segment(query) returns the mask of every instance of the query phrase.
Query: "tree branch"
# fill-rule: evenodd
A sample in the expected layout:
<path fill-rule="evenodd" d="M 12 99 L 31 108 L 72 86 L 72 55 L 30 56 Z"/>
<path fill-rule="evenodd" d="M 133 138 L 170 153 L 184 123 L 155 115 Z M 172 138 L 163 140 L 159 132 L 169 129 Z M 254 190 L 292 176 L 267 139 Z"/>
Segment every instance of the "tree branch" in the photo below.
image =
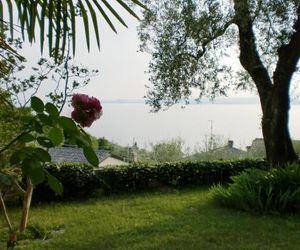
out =
<path fill-rule="evenodd" d="M 278 54 L 279 58 L 273 75 L 274 83 L 279 87 L 287 87 L 289 88 L 289 84 L 286 86 L 285 82 L 290 82 L 291 79 L 293 74 L 296 70 L 296 68 L 300 55 L 300 5 L 299 3 L 297 10 L 297 18 L 294 24 L 293 29 L 294 27 L 294 32 L 291 37 L 290 42 L 286 45 L 282 45 L 278 50 Z"/>
<path fill-rule="evenodd" d="M 21 195 L 24 195 L 25 194 L 25 190 L 20 186 L 15 176 L 11 176 L 12 184 L 12 185 L 17 192 Z"/>
<path fill-rule="evenodd" d="M 70 51 L 70 38 L 68 35 L 68 44 L 67 53 L 64 65 L 64 67 L 66 75 L 64 90 L 64 98 L 62 104 L 60 108 L 59 113 L 61 113 L 63 109 L 67 99 L 68 95 L 67 91 L 68 89 L 69 77 L 70 79 L 69 72 L 69 68 L 68 64 Z"/>
<path fill-rule="evenodd" d="M 261 101 L 266 101 L 269 92 L 273 86 L 271 79 L 265 66 L 263 65 L 256 47 L 255 38 L 253 30 L 253 21 L 251 17 L 250 11 L 249 0 L 234 0 L 235 18 L 235 22 L 238 27 L 239 31 L 240 53 L 240 61 L 245 70 L 249 73 L 253 80 L 258 90 L 260 97 Z"/>
<path fill-rule="evenodd" d="M 191 55 L 194 59 L 198 60 L 204 55 L 207 50 L 207 45 L 216 39 L 224 35 L 224 34 L 230 25 L 234 23 L 234 20 L 229 20 L 231 21 L 226 22 L 223 28 L 222 29 L 218 29 L 214 34 L 214 35 L 204 40 L 201 45 L 201 49 L 197 51 L 196 55 Z"/>
<path fill-rule="evenodd" d="M 2 207 L 6 223 L 9 229 L 10 234 L 11 233 L 13 232 L 13 228 L 11 222 L 9 218 L 5 204 L 1 191 L 0 189 L 0 203 Z"/>

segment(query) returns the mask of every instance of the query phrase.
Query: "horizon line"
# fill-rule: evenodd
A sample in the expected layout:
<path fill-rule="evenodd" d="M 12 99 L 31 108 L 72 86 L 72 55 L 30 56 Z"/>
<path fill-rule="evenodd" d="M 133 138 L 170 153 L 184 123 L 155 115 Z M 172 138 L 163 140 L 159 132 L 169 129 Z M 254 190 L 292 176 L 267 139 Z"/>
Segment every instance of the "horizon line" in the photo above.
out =
<path fill-rule="evenodd" d="M 178 104 L 190 105 L 190 104 L 194 105 L 209 104 L 260 104 L 259 98 L 257 97 L 219 97 L 212 100 L 208 98 L 204 98 L 199 101 L 197 101 L 194 99 L 190 99 L 188 103 L 189 104 L 186 104 L 184 100 L 178 103 Z M 101 100 L 102 103 L 115 104 L 145 104 L 146 106 L 145 99 L 141 98 L 113 98 L 111 99 L 105 99 Z M 300 105 L 300 100 L 299 99 L 291 101 L 291 104 L 296 105 Z"/>

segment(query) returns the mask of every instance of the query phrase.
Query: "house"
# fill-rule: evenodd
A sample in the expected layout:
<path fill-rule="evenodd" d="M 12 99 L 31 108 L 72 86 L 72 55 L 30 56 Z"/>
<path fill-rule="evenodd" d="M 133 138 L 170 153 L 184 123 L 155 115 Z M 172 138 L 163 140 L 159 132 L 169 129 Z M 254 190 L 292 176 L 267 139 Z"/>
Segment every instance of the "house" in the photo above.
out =
<path fill-rule="evenodd" d="M 251 146 L 247 146 L 247 156 L 250 158 L 258 158 L 262 159 L 266 157 L 265 153 L 265 149 L 264 142 L 263 138 L 255 138 L 252 142 Z"/>
<path fill-rule="evenodd" d="M 265 158 L 266 156 L 264 143 L 264 139 L 262 138 L 255 138 L 252 142 L 251 146 L 248 146 L 247 149 L 247 157 L 254 158 Z M 293 146 L 295 151 L 299 156 L 300 154 L 300 140 L 292 140 Z"/>
<path fill-rule="evenodd" d="M 196 154 L 192 156 L 192 159 L 197 160 L 231 160 L 245 158 L 247 152 L 233 146 L 234 144 L 235 143 L 231 140 L 229 140 L 225 146 L 217 148 L 207 151 L 199 153 Z"/>
<path fill-rule="evenodd" d="M 81 148 L 78 148 L 73 146 L 67 145 L 69 146 L 57 147 L 48 149 L 51 156 L 52 162 L 60 163 L 64 162 L 79 163 L 89 164 L 85 157 Z M 109 151 L 105 150 L 95 150 L 96 155 L 97 154 L 99 161 L 99 167 L 104 167 L 110 165 L 127 165 L 128 163 L 124 161 L 125 160 L 120 157 L 116 156 L 110 153 Z"/>
<path fill-rule="evenodd" d="M 225 146 L 211 150 L 209 153 L 214 155 L 217 159 L 228 160 L 236 159 L 240 159 L 245 157 L 246 151 L 244 151 L 240 149 L 233 146 L 234 144 L 233 140 L 229 140 Z"/>

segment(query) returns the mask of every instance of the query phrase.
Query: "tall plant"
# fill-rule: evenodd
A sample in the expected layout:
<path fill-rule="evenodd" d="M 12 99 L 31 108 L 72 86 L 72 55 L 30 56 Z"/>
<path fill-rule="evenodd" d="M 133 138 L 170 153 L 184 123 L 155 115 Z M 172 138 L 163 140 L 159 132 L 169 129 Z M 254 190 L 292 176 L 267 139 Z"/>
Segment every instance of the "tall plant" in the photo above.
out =
<path fill-rule="evenodd" d="M 0 172 L 0 182 L 2 185 L 11 186 L 23 196 L 23 205 L 21 219 L 19 227 L 20 233 L 26 229 L 28 222 L 28 218 L 32 195 L 34 186 L 45 181 L 56 193 L 61 195 L 63 191 L 63 187 L 61 183 L 45 169 L 45 164 L 52 161 L 49 152 L 50 148 L 62 145 L 66 139 L 73 142 L 78 146 L 82 148 L 85 156 L 89 163 L 94 166 L 98 166 L 99 162 L 97 156 L 92 147 L 92 141 L 82 128 L 84 126 L 88 127 L 102 115 L 102 107 L 99 101 L 95 98 L 91 98 L 85 95 L 74 95 L 72 99 L 72 105 L 74 109 L 72 116 L 74 120 L 68 117 L 61 115 L 57 107 L 53 104 L 49 102 L 45 104 L 42 100 L 35 96 L 31 98 L 31 108 L 33 112 L 31 119 L 26 123 L 26 129 L 12 140 L 6 145 L 0 149 L 0 155 L 10 148 L 14 148 L 17 144 L 22 143 L 23 147 L 15 149 L 6 165 L 7 168 L 18 170 L 25 182 L 26 189 L 22 188 L 15 175 L 3 172 Z M 16 230 L 13 226 L 8 215 L 2 193 L 0 188 L 0 201 L 10 235 L 8 246 L 13 246 L 16 238 Z"/>

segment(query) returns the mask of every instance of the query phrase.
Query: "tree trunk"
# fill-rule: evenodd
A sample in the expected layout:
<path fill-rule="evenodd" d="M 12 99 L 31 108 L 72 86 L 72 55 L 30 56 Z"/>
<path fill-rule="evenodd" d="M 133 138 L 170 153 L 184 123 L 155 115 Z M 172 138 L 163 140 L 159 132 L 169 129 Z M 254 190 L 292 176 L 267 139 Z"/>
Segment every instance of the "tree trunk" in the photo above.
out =
<path fill-rule="evenodd" d="M 269 93 L 268 101 L 264 100 L 261 100 L 262 104 L 263 117 L 262 122 L 262 128 L 266 152 L 267 161 L 268 161 L 270 168 L 281 166 L 285 165 L 286 163 L 295 161 L 298 158 L 294 150 L 290 136 L 288 127 L 289 121 L 289 111 L 290 103 L 288 89 L 284 90 L 282 88 L 278 90 L 275 89 Z"/>
<path fill-rule="evenodd" d="M 24 195 L 23 206 L 22 211 L 21 220 L 19 228 L 19 231 L 22 232 L 26 229 L 28 222 L 29 211 L 31 203 L 32 196 L 33 190 L 33 186 L 30 179 L 28 177 L 27 180 L 27 187 L 26 191 Z"/>
<path fill-rule="evenodd" d="M 4 200 L 0 189 L 0 202 L 4 215 L 5 220 L 7 225 L 9 229 L 9 232 L 10 234 L 13 233 L 13 228 L 7 212 Z"/>
<path fill-rule="evenodd" d="M 234 7 L 236 14 L 234 20 L 239 29 L 240 59 L 241 64 L 251 77 L 257 88 L 259 95 L 263 114 L 262 127 L 265 145 L 267 160 L 271 168 L 297 160 L 297 156 L 294 151 L 288 128 L 290 100 L 289 99 L 289 90 L 292 76 L 295 71 L 300 55 L 300 4 L 297 8 L 297 18 L 293 26 L 294 31 L 288 44 L 284 44 L 277 50 L 278 54 L 278 60 L 271 80 L 269 73 L 262 60 L 257 48 L 255 35 L 253 30 L 254 24 L 254 19 L 251 14 L 250 10 L 251 8 L 249 0 L 234 0 Z"/>

